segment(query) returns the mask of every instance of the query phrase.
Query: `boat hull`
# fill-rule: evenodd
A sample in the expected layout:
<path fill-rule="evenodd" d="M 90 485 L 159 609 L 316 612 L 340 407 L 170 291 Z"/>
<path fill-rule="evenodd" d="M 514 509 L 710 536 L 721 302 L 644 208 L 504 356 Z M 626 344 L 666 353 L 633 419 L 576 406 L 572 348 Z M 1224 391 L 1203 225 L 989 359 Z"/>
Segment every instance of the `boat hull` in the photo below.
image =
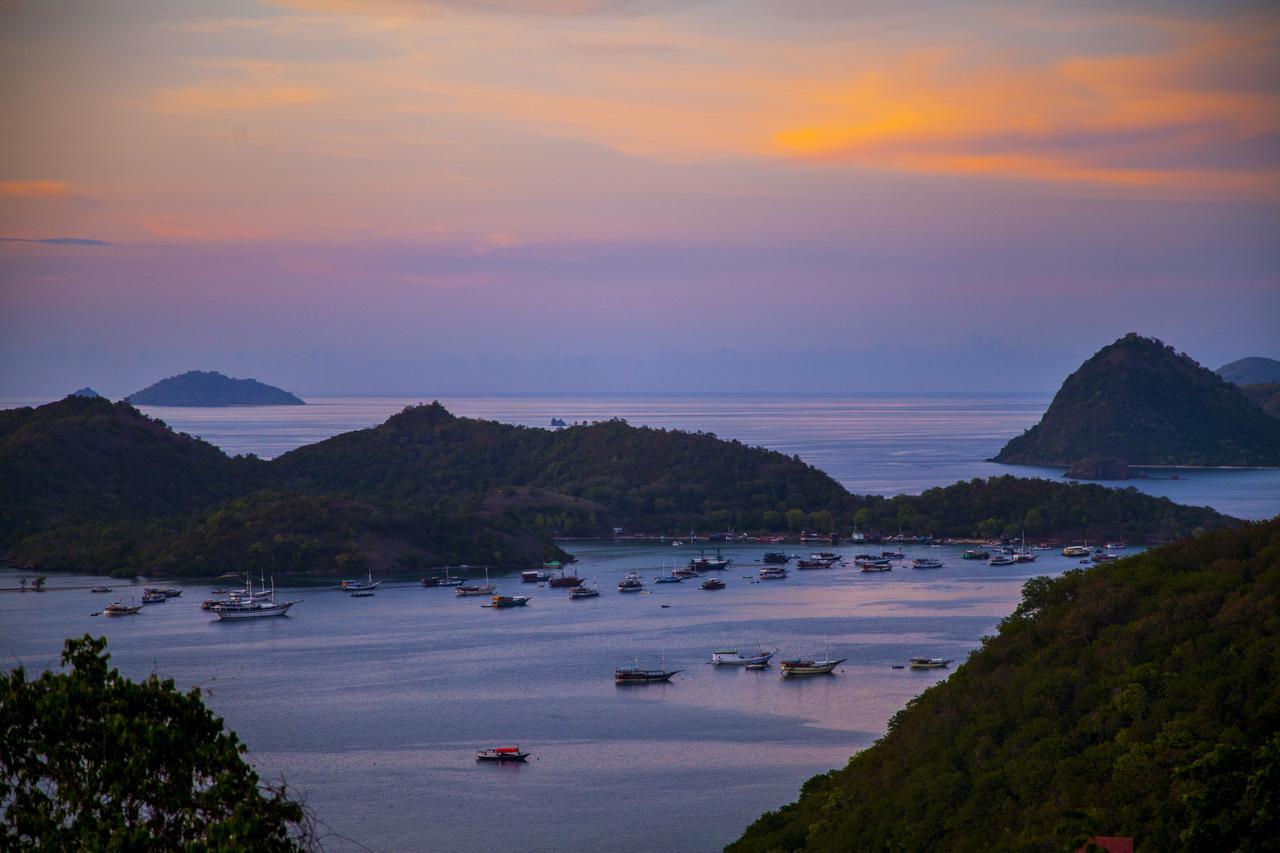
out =
<path fill-rule="evenodd" d="M 220 620 L 230 621 L 260 618 L 266 618 L 284 616 L 293 605 L 293 601 L 281 604 L 273 605 L 250 609 L 236 609 L 228 608 L 218 609 L 214 611 Z"/>
<path fill-rule="evenodd" d="M 801 663 L 785 661 L 781 662 L 781 674 L 783 678 L 831 674 L 835 668 L 848 659 L 841 659 L 836 661 L 806 662 Z"/>

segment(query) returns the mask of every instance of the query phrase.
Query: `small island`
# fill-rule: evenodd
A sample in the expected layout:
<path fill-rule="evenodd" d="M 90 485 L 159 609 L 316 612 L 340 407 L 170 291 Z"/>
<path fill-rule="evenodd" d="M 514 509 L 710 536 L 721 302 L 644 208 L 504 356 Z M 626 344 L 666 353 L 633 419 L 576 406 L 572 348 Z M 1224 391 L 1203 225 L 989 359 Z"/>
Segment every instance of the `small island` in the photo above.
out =
<path fill-rule="evenodd" d="M 285 390 L 251 379 L 239 379 L 227 376 L 215 371 L 191 371 L 165 379 L 126 397 L 127 402 L 136 405 L 204 407 L 297 405 L 305 405 L 305 401 Z"/>
<path fill-rule="evenodd" d="M 72 397 L 98 398 L 103 396 L 90 387 L 86 386 L 71 393 Z"/>
<path fill-rule="evenodd" d="M 1065 380 L 1039 424 L 1009 441 L 992 461 L 1010 464 L 1076 466 L 1077 476 L 1111 477 L 1133 466 L 1172 467 L 1280 467 L 1280 421 L 1266 414 L 1235 385 L 1158 340 L 1131 333 L 1100 350 Z"/>

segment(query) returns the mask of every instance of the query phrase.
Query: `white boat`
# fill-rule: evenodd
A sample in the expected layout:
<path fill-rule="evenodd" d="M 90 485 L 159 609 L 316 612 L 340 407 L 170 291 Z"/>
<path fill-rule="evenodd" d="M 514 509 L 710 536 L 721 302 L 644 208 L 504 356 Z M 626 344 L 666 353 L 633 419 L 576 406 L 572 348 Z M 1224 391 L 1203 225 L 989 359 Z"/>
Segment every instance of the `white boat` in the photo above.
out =
<path fill-rule="evenodd" d="M 762 650 L 744 655 L 740 653 L 738 649 L 720 649 L 712 651 L 711 662 L 714 665 L 747 666 L 767 664 L 775 653 Z"/>
<path fill-rule="evenodd" d="M 761 580 L 785 579 L 789 576 L 785 567 L 779 566 L 764 566 L 759 571 L 759 576 Z"/>
<path fill-rule="evenodd" d="M 637 573 L 632 572 L 627 574 L 622 581 L 618 583 L 617 587 L 620 592 L 628 593 L 629 592 L 639 592 L 643 590 L 643 583 Z"/>
<path fill-rule="evenodd" d="M 1069 557 L 1085 557 L 1090 556 L 1091 552 L 1087 546 L 1079 545 L 1071 545 L 1063 548 L 1061 552 L 1062 556 Z"/>
<path fill-rule="evenodd" d="M 915 558 L 912 563 L 912 568 L 917 569 L 940 569 L 944 565 L 942 561 L 934 558 Z"/>
<path fill-rule="evenodd" d="M 892 564 L 887 560 L 863 560 L 856 563 L 860 571 L 866 573 L 875 573 L 892 571 Z"/>
<path fill-rule="evenodd" d="M 487 566 L 485 568 L 485 585 L 469 585 L 465 584 L 455 586 L 455 595 L 460 597 L 475 596 L 483 596 L 490 597 L 496 593 L 497 587 L 489 584 L 489 578 Z"/>
<path fill-rule="evenodd" d="M 599 590 L 593 587 L 583 586 L 578 586 L 570 589 L 569 599 L 579 599 L 595 597 L 599 597 L 601 594 Z"/>
<path fill-rule="evenodd" d="M 274 580 L 267 600 L 257 600 L 252 589 L 252 578 L 248 575 L 246 592 L 249 594 L 243 600 L 222 602 L 208 608 L 217 615 L 220 620 L 236 620 L 284 616 L 297 601 L 278 602 L 275 595 Z"/>
<path fill-rule="evenodd" d="M 914 657 L 909 660 L 908 665 L 910 669 L 932 669 L 945 668 L 953 661 L 949 659 Z"/>
<path fill-rule="evenodd" d="M 367 581 L 347 580 L 340 581 L 338 588 L 343 591 L 349 592 L 368 591 L 376 590 L 382 581 L 374 582 L 372 579 L 371 570 L 368 571 Z"/>

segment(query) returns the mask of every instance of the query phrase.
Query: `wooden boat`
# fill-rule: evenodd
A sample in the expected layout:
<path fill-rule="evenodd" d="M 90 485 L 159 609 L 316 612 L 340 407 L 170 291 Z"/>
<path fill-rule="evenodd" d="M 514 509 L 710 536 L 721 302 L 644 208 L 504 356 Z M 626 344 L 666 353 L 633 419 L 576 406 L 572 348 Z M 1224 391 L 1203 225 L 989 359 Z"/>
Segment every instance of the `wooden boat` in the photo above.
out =
<path fill-rule="evenodd" d="M 962 558 L 968 560 L 988 560 L 991 556 L 990 552 L 984 549 L 969 549 L 962 553 Z"/>
<path fill-rule="evenodd" d="M 485 570 L 485 585 L 460 585 L 455 587 L 455 595 L 460 597 L 475 596 L 491 596 L 496 593 L 497 587 L 489 584 L 488 570 L 486 565 Z"/>
<path fill-rule="evenodd" d="M 905 554 L 899 551 L 883 550 L 880 556 L 881 559 L 894 560 L 900 560 L 905 559 Z"/>
<path fill-rule="evenodd" d="M 944 565 L 942 561 L 934 558 L 915 558 L 912 563 L 912 568 L 917 569 L 940 569 Z"/>
<path fill-rule="evenodd" d="M 689 567 L 699 572 L 708 571 L 716 571 L 726 569 L 731 560 L 722 557 L 718 548 L 715 558 L 710 558 L 704 555 L 689 561 Z"/>
<path fill-rule="evenodd" d="M 139 613 L 141 609 L 141 605 L 132 606 L 123 604 L 122 602 L 116 602 L 104 607 L 103 614 L 107 616 L 116 616 L 135 615 Z"/>
<path fill-rule="evenodd" d="M 830 563 L 834 563 L 841 560 L 841 556 L 835 552 L 823 551 L 821 552 L 814 552 L 809 555 L 810 560 Z"/>
<path fill-rule="evenodd" d="M 724 581 L 717 578 L 708 578 L 701 583 L 700 588 L 704 590 L 719 590 L 724 589 L 726 585 Z"/>
<path fill-rule="evenodd" d="M 524 583 L 532 583 L 545 582 L 551 579 L 551 573 L 539 570 L 521 571 L 521 581 Z"/>
<path fill-rule="evenodd" d="M 477 750 L 476 755 L 476 761 L 510 761 L 523 762 L 529 757 L 530 753 L 522 750 L 518 747 L 496 747 Z"/>
<path fill-rule="evenodd" d="M 164 594 L 157 592 L 144 592 L 141 597 L 143 605 L 163 603 L 167 602 L 168 598 Z"/>
<path fill-rule="evenodd" d="M 1091 554 L 1090 550 L 1087 546 L 1079 545 L 1071 545 L 1063 548 L 1061 552 L 1062 556 L 1069 557 L 1087 557 Z"/>
<path fill-rule="evenodd" d="M 654 683 L 667 681 L 681 670 L 649 669 L 642 669 L 638 667 L 620 667 L 615 670 L 615 684 L 622 685 Z"/>
<path fill-rule="evenodd" d="M 945 669 L 951 662 L 951 658 L 931 657 L 914 657 L 905 664 L 915 670 L 940 670 Z"/>
<path fill-rule="evenodd" d="M 822 560 L 801 559 L 796 562 L 797 569 L 805 570 L 816 569 L 825 569 L 832 568 L 835 563 Z"/>
<path fill-rule="evenodd" d="M 579 587 L 587 579 L 579 577 L 575 571 L 573 575 L 569 575 L 561 568 L 560 575 L 549 578 L 547 582 L 549 587 L 556 588 L 570 588 Z"/>
<path fill-rule="evenodd" d="M 1010 557 L 1002 555 L 996 555 L 988 561 L 988 566 L 1000 566 L 1013 565 L 1015 561 Z"/>
<path fill-rule="evenodd" d="M 683 579 L 695 577 L 699 576 L 699 572 L 695 569 L 691 567 L 681 567 L 673 569 L 672 575 Z"/>
<path fill-rule="evenodd" d="M 530 600 L 530 596 L 520 596 L 494 595 L 491 600 L 491 607 L 496 608 L 508 608 L 522 606 L 526 606 Z"/>
<path fill-rule="evenodd" d="M 870 573 L 887 572 L 892 571 L 892 564 L 887 560 L 864 560 L 856 563 L 860 571 L 866 573 Z"/>
<path fill-rule="evenodd" d="M 766 552 L 763 556 L 762 561 L 767 564 L 788 564 L 791 558 L 783 552 Z"/>
<path fill-rule="evenodd" d="M 831 660 L 799 659 L 784 660 L 780 661 L 781 675 L 786 677 L 831 674 L 836 667 L 847 659 Z"/>
<path fill-rule="evenodd" d="M 581 599 L 595 597 L 599 597 L 601 594 L 599 590 L 593 587 L 579 586 L 571 589 L 569 595 L 570 599 Z"/>
<path fill-rule="evenodd" d="M 241 598 L 215 604 L 209 608 L 220 620 L 229 621 L 284 616 L 296 602 L 276 602 L 274 582 L 266 600 L 260 600 L 253 592 L 251 575 L 246 577 L 246 595 Z"/>
<path fill-rule="evenodd" d="M 787 571 L 784 567 L 778 566 L 764 566 L 759 571 L 759 576 L 761 580 L 766 580 L 785 579 L 789 576 Z"/>
<path fill-rule="evenodd" d="M 463 584 L 463 578 L 446 575 L 425 577 L 421 581 L 423 586 L 432 588 L 441 587 L 457 587 Z"/>
<path fill-rule="evenodd" d="M 712 651 L 711 664 L 716 665 L 744 666 L 751 667 L 756 664 L 762 666 L 768 663 L 776 652 L 769 652 L 762 650 L 744 655 L 740 653 L 738 649 L 721 649 Z"/>
<path fill-rule="evenodd" d="M 144 587 L 144 594 L 148 593 L 161 595 L 166 598 L 171 598 L 180 597 L 183 591 L 181 588 L 169 587 Z"/>
<path fill-rule="evenodd" d="M 343 591 L 351 592 L 376 590 L 382 581 L 373 582 L 370 569 L 366 581 L 349 580 L 345 579 L 340 581 L 338 588 Z"/>

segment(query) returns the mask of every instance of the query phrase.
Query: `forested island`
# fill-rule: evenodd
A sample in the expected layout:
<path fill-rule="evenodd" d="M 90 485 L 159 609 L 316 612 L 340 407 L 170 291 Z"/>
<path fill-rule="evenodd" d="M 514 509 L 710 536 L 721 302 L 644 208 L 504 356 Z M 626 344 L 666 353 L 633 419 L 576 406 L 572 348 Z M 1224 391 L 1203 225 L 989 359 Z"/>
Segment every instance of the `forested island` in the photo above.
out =
<path fill-rule="evenodd" d="M 1280 824 L 1280 519 L 1201 536 L 1104 566 L 1028 581 L 1020 605 L 947 680 L 927 690 L 891 719 L 888 734 L 839 769 L 806 781 L 797 802 L 763 816 L 729 849 L 732 853 L 869 850 L 1080 850 L 1091 836 L 1131 837 L 1137 850 L 1276 850 Z"/>
<path fill-rule="evenodd" d="M 305 405 L 305 401 L 285 390 L 251 379 L 239 379 L 227 376 L 215 371 L 190 371 L 177 376 L 166 378 L 128 396 L 126 400 L 135 405 L 203 407 L 293 405 Z"/>
<path fill-rule="evenodd" d="M 1007 443 L 994 460 L 1002 463 L 1070 466 L 1087 460 L 1113 459 L 1131 466 L 1280 466 L 1280 420 L 1265 414 L 1234 385 L 1159 341 L 1131 333 L 1100 350 L 1065 380 L 1039 424 Z"/>
<path fill-rule="evenodd" d="M 448 563 L 524 566 L 567 557 L 553 538 L 609 536 L 614 527 L 655 535 L 685 535 L 689 530 L 773 533 L 875 531 L 958 537 L 1028 536 L 1035 538 L 1160 541 L 1239 523 L 1208 508 L 1187 507 L 1131 490 L 1008 477 L 959 483 L 913 496 L 887 498 L 852 495 L 831 477 L 797 458 L 705 434 L 631 426 L 618 420 L 548 430 L 456 417 L 436 403 L 406 408 L 380 425 L 299 448 L 270 462 L 251 457 L 229 457 L 210 444 L 173 430 L 127 404 L 70 396 L 46 406 L 0 411 L 0 542 L 10 563 L 50 570 L 149 575 L 210 575 L 249 568 L 277 573 L 348 573 L 369 568 L 394 571 Z"/>

